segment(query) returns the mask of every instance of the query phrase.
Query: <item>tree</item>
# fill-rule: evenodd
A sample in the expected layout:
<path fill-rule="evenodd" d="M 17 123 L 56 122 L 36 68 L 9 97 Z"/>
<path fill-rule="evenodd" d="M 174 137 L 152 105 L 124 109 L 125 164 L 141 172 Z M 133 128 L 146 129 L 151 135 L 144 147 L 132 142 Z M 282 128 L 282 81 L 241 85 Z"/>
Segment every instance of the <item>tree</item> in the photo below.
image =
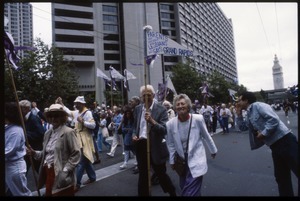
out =
<path fill-rule="evenodd" d="M 232 85 L 228 82 L 225 79 L 220 73 L 216 72 L 215 72 L 208 76 L 208 81 L 209 89 L 210 93 L 214 95 L 215 96 L 209 99 L 209 104 L 223 103 L 227 103 L 231 101 L 231 98 L 229 94 L 228 89 L 231 88 Z"/>
<path fill-rule="evenodd" d="M 198 90 L 204 80 L 204 78 L 192 68 L 191 67 L 189 62 L 185 64 L 179 63 L 175 66 L 172 69 L 172 73 L 171 77 L 172 81 L 177 93 L 184 93 L 189 96 L 192 101 L 196 99 L 200 99 L 201 98 L 201 94 Z"/>
<path fill-rule="evenodd" d="M 50 48 L 42 40 L 38 38 L 34 41 L 34 45 L 37 49 L 36 51 L 28 52 L 28 57 L 21 59 L 18 66 L 21 67 L 17 70 L 13 70 L 13 77 L 18 95 L 19 100 L 25 99 L 37 102 L 40 109 L 47 107 L 54 103 L 55 99 L 60 96 L 65 100 L 71 100 L 73 101 L 78 94 L 78 78 L 75 73 L 70 69 L 72 66 L 72 62 L 63 58 L 63 54 L 54 45 Z M 8 67 L 5 70 L 5 101 L 15 101 L 15 99 Z"/>
<path fill-rule="evenodd" d="M 234 83 L 228 82 L 219 72 L 215 72 L 210 75 L 206 76 L 202 75 L 198 72 L 189 64 L 192 64 L 188 61 L 186 64 L 182 63 L 178 63 L 177 65 L 172 68 L 172 76 L 171 74 L 173 84 L 178 94 L 179 93 L 184 93 L 188 95 L 192 101 L 196 100 L 200 100 L 200 103 L 203 104 L 203 96 L 201 93 L 200 87 L 205 83 L 207 83 L 209 93 L 215 97 L 207 97 L 208 104 L 225 103 L 231 102 L 232 100 L 229 94 L 228 89 L 232 89 L 236 91 L 238 96 L 241 92 L 248 91 L 246 87 L 242 85 L 238 85 Z M 167 100 L 172 101 L 172 95 L 169 94 L 167 97 Z"/>

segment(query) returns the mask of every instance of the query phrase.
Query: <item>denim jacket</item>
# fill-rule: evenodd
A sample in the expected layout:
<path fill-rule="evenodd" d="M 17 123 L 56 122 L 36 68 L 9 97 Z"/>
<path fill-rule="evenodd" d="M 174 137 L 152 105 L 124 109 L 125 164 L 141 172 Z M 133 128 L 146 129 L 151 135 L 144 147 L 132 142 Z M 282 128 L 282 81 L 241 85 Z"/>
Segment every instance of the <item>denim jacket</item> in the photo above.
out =
<path fill-rule="evenodd" d="M 267 104 L 262 102 L 255 102 L 248 106 L 247 111 L 247 115 L 249 131 L 249 135 L 251 150 L 256 149 L 264 145 L 265 143 L 268 147 L 274 143 L 285 135 L 292 131 L 283 123 L 275 112 L 270 105 Z M 258 130 L 262 135 L 266 136 L 262 142 L 255 137 L 257 132 Z"/>

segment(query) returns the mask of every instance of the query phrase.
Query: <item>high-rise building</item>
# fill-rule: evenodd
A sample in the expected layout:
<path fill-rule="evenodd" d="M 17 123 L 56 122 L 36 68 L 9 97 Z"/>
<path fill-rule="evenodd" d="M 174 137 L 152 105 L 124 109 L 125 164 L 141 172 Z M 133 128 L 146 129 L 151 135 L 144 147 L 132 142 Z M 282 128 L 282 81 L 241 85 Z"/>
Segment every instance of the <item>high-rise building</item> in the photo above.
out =
<path fill-rule="evenodd" d="M 145 74 L 149 76 L 148 82 L 157 88 L 159 82 L 163 82 L 167 74 L 171 73 L 171 68 L 179 62 L 184 62 L 188 59 L 193 62 L 193 68 L 203 75 L 207 75 L 218 72 L 224 76 L 227 81 L 237 82 L 237 71 L 232 23 L 224 14 L 217 3 L 201 3 L 195 2 L 173 3 L 141 3 L 125 3 L 103 2 L 87 3 L 52 3 L 53 23 L 53 43 L 63 51 L 65 58 L 73 60 L 75 64 L 74 70 L 79 76 L 80 91 L 91 92 L 96 92 L 96 100 L 100 102 L 104 101 L 103 92 L 107 87 L 103 79 L 96 76 L 97 67 L 109 76 L 109 67 L 112 66 L 121 73 L 126 69 L 135 75 L 138 79 L 129 80 L 130 90 L 127 94 L 122 82 L 118 81 L 118 88 L 122 91 L 126 103 L 131 96 L 138 95 L 140 86 L 145 84 Z M 161 55 L 155 60 L 154 67 L 145 73 L 144 63 L 145 52 L 144 25 L 150 25 L 154 31 L 162 33 L 183 46 L 194 51 L 195 56 L 188 58 L 180 56 L 173 56 Z"/>
<path fill-rule="evenodd" d="M 277 55 L 275 55 L 274 62 L 274 64 L 272 68 L 273 76 L 274 89 L 276 90 L 277 89 L 282 89 L 284 88 L 284 84 L 282 68 L 279 63 L 279 61 L 277 57 Z"/>
<path fill-rule="evenodd" d="M 33 28 L 32 9 L 32 5 L 29 3 L 5 3 L 4 6 L 4 15 L 8 20 L 8 22 L 7 26 L 4 26 L 5 31 L 11 34 L 14 40 L 15 44 L 15 46 L 32 46 L 33 42 Z M 25 56 L 26 56 L 26 52 L 20 51 L 19 50 L 18 54 L 21 58 Z"/>

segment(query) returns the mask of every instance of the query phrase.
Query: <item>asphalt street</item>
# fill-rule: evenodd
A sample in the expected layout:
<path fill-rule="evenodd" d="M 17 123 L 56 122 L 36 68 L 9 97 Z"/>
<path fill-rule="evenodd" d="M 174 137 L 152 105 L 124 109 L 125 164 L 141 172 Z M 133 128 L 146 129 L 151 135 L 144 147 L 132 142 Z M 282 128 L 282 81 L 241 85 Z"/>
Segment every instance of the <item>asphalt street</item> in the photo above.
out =
<path fill-rule="evenodd" d="M 251 151 L 249 142 L 248 131 L 242 132 L 237 132 L 231 129 L 229 134 L 222 135 L 220 128 L 213 138 L 218 149 L 217 155 L 215 159 L 211 158 L 207 148 L 206 150 L 208 167 L 208 171 L 204 176 L 202 187 L 202 196 L 213 197 L 238 196 L 269 196 L 271 197 L 278 196 L 277 184 L 274 177 L 274 172 L 270 147 L 264 146 L 256 150 Z M 119 167 L 123 162 L 122 148 L 119 145 L 114 158 L 110 158 L 105 154 L 109 151 L 105 150 L 100 154 L 101 159 L 101 163 L 94 165 L 97 176 L 97 181 L 86 186 L 82 186 L 75 196 L 137 196 L 137 190 L 138 174 L 133 174 L 134 158 L 129 160 L 128 168 L 120 171 Z M 298 115 L 292 112 L 289 116 L 290 124 L 287 125 L 298 138 Z M 177 189 L 177 193 L 180 194 L 178 175 L 171 169 L 167 162 L 167 171 Z M 151 186 L 151 196 L 170 196 L 163 192 L 159 184 Z M 28 174 L 28 184 L 30 189 L 37 195 L 32 174 Z M 292 174 L 293 183 L 295 195 L 299 195 L 299 184 L 296 176 Z M 285 124 L 287 120 L 282 111 L 276 111 Z M 85 174 L 81 182 L 83 182 L 88 178 Z M 43 195 L 44 188 L 39 192 Z"/>

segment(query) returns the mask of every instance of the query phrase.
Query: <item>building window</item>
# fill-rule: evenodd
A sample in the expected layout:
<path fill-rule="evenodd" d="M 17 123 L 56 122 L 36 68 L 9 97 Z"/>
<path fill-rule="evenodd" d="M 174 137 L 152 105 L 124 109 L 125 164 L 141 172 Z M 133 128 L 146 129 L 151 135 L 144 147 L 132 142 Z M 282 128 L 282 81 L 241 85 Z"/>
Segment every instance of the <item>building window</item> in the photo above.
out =
<path fill-rule="evenodd" d="M 118 50 L 119 52 L 119 45 L 117 44 L 104 44 L 104 50 Z"/>
<path fill-rule="evenodd" d="M 103 26 L 103 30 L 105 31 L 109 31 L 118 32 L 118 26 L 117 25 L 105 24 Z"/>
<path fill-rule="evenodd" d="M 73 55 L 88 56 L 94 56 L 94 49 L 88 49 L 72 48 L 59 48 L 63 53 L 65 55 Z"/>
<path fill-rule="evenodd" d="M 173 22 L 162 21 L 162 26 L 165 27 L 175 27 L 175 23 Z"/>
<path fill-rule="evenodd" d="M 116 24 L 118 22 L 117 17 L 118 16 L 112 15 L 105 15 L 104 13 L 103 17 L 103 21 L 115 22 Z"/>
<path fill-rule="evenodd" d="M 115 34 L 104 34 L 104 35 L 103 39 L 109 41 L 119 41 L 119 35 Z"/>
<path fill-rule="evenodd" d="M 103 7 L 102 7 L 104 12 L 118 13 L 117 12 L 117 7 L 113 6 L 103 5 Z"/>
<path fill-rule="evenodd" d="M 173 11 L 174 10 L 174 6 L 172 5 L 160 4 L 160 9 L 162 10 Z"/>
<path fill-rule="evenodd" d="M 104 59 L 107 60 L 115 60 L 119 61 L 120 59 L 120 55 L 118 54 L 110 54 L 106 53 L 105 55 L 104 53 Z"/>
<path fill-rule="evenodd" d="M 161 16 L 161 18 L 170 19 L 174 19 L 174 14 L 170 13 L 163 13 L 162 11 Z"/>

